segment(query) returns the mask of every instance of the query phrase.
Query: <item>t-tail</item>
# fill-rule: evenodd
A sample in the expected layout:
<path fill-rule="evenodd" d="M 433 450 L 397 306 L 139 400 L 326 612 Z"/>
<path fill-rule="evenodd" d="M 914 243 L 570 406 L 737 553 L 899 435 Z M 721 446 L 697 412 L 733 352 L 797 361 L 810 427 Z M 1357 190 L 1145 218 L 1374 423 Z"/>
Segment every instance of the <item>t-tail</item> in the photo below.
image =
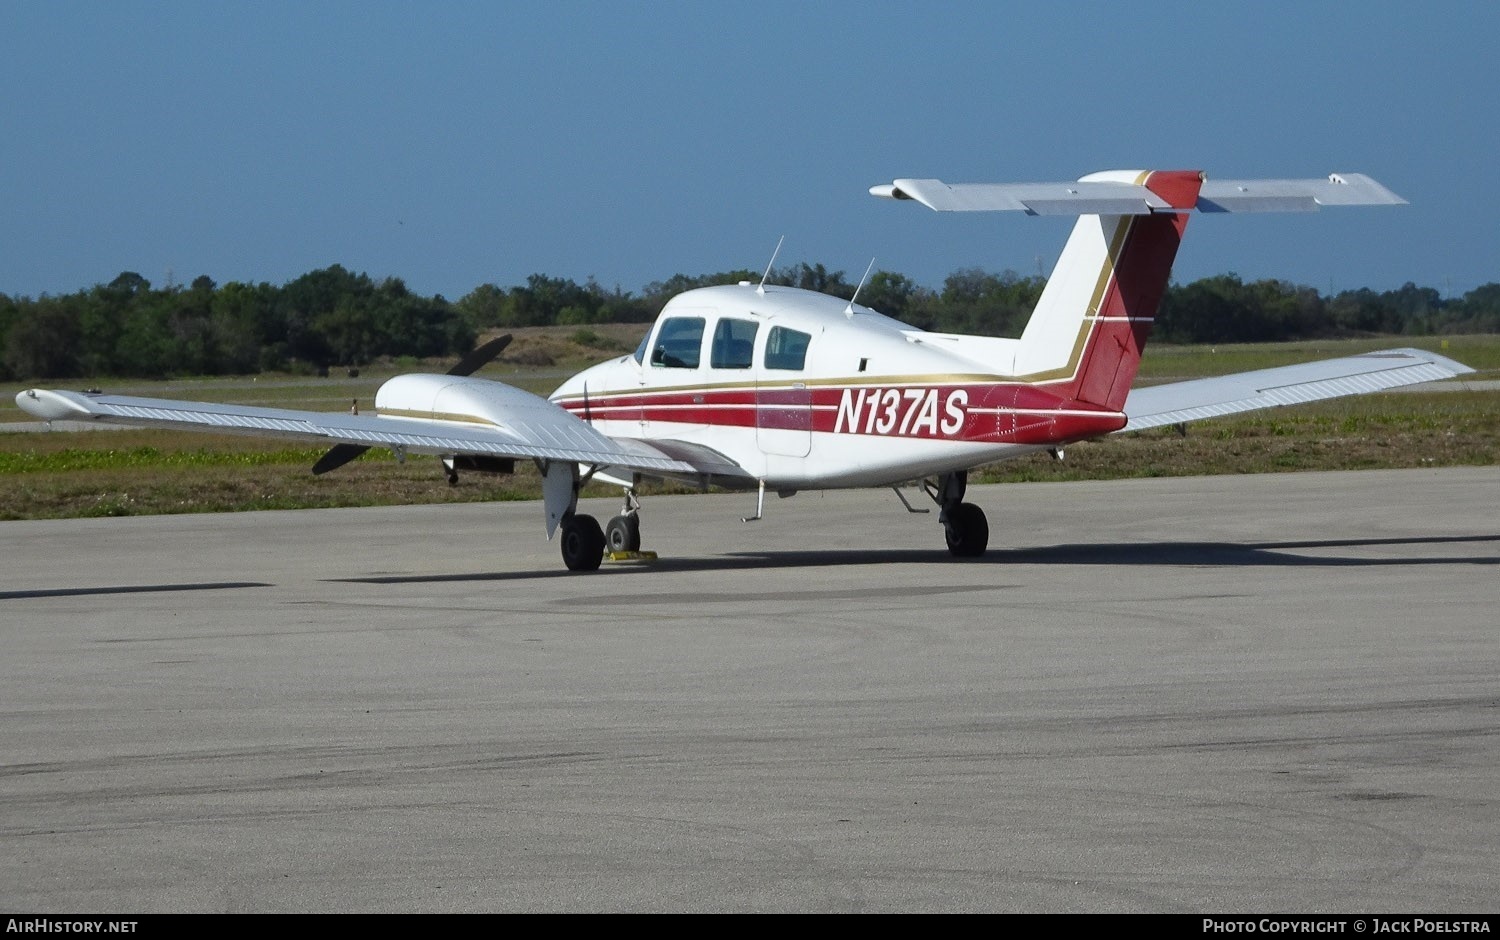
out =
<path fill-rule="evenodd" d="M 1187 224 L 1187 213 L 1196 203 L 1203 175 L 1197 171 L 1160 171 L 1135 173 L 1107 172 L 1084 177 L 1081 183 L 1110 182 L 1141 186 L 1161 199 L 1170 208 L 1148 214 L 1080 216 L 1018 345 L 1014 369 L 1018 380 L 1045 384 L 1062 396 L 1119 412 L 1133 381 Z"/>
<path fill-rule="evenodd" d="M 1115 412 L 1123 410 L 1191 212 L 1311 211 L 1325 205 L 1381 205 L 1405 202 L 1366 175 L 1334 174 L 1325 179 L 1209 180 L 1198 170 L 1106 171 L 1070 183 L 948 184 L 938 180 L 903 179 L 870 189 L 873 195 L 918 201 L 937 211 L 1023 211 L 1031 215 L 1078 215 L 1078 220 L 1020 340 L 1014 344 L 1012 361 L 996 363 L 997 371 L 1027 383 L 1043 385 L 1061 397 Z"/>

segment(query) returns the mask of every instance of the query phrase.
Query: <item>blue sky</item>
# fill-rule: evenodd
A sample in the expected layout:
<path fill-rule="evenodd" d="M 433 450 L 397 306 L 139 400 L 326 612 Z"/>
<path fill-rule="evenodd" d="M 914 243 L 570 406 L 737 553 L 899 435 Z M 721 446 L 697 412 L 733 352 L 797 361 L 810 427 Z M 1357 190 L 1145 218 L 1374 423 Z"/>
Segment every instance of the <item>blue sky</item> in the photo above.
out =
<path fill-rule="evenodd" d="M 69 293 L 133 269 L 158 285 L 197 277 L 278 283 L 334 263 L 456 299 L 481 283 L 520 284 L 533 272 L 635 290 L 669 276 L 765 266 L 779 236 L 787 236 L 780 263 L 821 262 L 856 281 L 870 259 L 931 287 L 962 266 L 1033 273 L 1055 261 L 1068 224 L 1007 214 L 946 215 L 867 196 L 868 186 L 906 175 L 967 182 L 1069 179 L 1105 168 L 1203 168 L 1213 177 L 1320 176 L 1332 171 L 1368 172 L 1412 202 L 1408 207 L 1193 219 L 1174 275 L 1179 282 L 1228 271 L 1333 289 L 1397 287 L 1409 280 L 1455 295 L 1500 278 L 1499 5 L 1484 3 L 738 3 L 20 2 L 0 2 L 0 293 Z"/>

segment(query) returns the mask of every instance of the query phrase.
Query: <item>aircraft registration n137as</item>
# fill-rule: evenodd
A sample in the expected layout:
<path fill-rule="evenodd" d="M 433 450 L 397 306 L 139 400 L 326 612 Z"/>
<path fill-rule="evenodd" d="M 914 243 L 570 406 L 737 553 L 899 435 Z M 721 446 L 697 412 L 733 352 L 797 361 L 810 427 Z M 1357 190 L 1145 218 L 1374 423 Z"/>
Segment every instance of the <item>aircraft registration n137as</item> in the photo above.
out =
<path fill-rule="evenodd" d="M 1126 431 L 1437 380 L 1472 371 L 1454 360 L 1415 349 L 1400 349 L 1133 390 L 1133 380 L 1190 214 L 1314 210 L 1320 207 L 1398 205 L 1405 201 L 1364 174 L 1335 174 L 1323 179 L 1209 180 L 1199 170 L 1097 172 L 1072 183 L 950 184 L 931 179 L 901 179 L 869 190 L 876 196 L 919 203 L 937 211 L 1014 211 L 1078 219 L 1029 321 L 1018 339 L 934 333 L 915 328 L 852 301 L 804 290 L 750 282 L 691 290 L 669 300 L 635 353 L 590 367 L 567 380 L 547 399 L 472 374 L 504 347 L 504 337 L 473 352 L 446 374 L 406 374 L 385 381 L 376 395 L 376 414 L 324 413 L 38 389 L 19 392 L 17 405 L 36 417 L 311 439 L 335 445 L 312 469 L 325 473 L 373 447 L 441 455 L 452 481 L 459 470 L 509 472 L 517 459 L 535 461 L 542 475 L 546 536 L 560 531 L 563 562 L 574 571 L 598 569 L 605 553 L 640 550 L 638 483 L 652 477 L 757 492 L 757 520 L 768 489 L 785 496 L 804 490 L 919 484 L 937 505 L 948 548 L 958 558 L 983 555 L 989 538 L 985 513 L 964 499 L 968 471 L 992 462 Z M 606 525 L 576 511 L 580 488 L 593 479 L 624 486 L 624 509 Z"/>

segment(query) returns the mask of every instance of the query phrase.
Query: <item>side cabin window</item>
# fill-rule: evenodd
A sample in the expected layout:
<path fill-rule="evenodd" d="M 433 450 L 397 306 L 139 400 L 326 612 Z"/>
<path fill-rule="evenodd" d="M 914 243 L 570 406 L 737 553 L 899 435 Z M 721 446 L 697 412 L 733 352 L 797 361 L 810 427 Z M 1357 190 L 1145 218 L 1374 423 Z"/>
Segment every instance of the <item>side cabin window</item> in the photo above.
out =
<path fill-rule="evenodd" d="M 651 354 L 651 362 L 653 366 L 672 368 L 698 368 L 700 363 L 702 342 L 706 319 L 699 317 L 673 317 L 664 321 L 657 335 L 655 347 Z"/>
<path fill-rule="evenodd" d="M 766 345 L 764 357 L 765 369 L 790 370 L 802 370 L 805 366 L 806 352 L 811 339 L 809 334 L 778 326 L 771 329 Z"/>
<path fill-rule="evenodd" d="M 753 348 L 758 326 L 757 322 L 726 318 L 719 321 L 716 327 L 711 348 L 711 367 L 718 369 L 747 369 L 751 367 L 753 358 Z"/>

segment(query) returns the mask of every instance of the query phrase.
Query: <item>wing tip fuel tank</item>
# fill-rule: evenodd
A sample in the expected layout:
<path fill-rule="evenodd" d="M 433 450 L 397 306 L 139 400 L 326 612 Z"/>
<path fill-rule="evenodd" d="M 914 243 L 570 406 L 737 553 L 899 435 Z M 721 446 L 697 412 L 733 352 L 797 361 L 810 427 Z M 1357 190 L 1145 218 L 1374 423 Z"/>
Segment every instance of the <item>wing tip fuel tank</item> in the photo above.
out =
<path fill-rule="evenodd" d="M 92 416 L 90 410 L 73 399 L 81 395 L 79 393 L 34 388 L 24 390 L 16 395 L 15 399 L 17 406 L 28 414 L 46 421 L 63 420 L 75 420 Z"/>

